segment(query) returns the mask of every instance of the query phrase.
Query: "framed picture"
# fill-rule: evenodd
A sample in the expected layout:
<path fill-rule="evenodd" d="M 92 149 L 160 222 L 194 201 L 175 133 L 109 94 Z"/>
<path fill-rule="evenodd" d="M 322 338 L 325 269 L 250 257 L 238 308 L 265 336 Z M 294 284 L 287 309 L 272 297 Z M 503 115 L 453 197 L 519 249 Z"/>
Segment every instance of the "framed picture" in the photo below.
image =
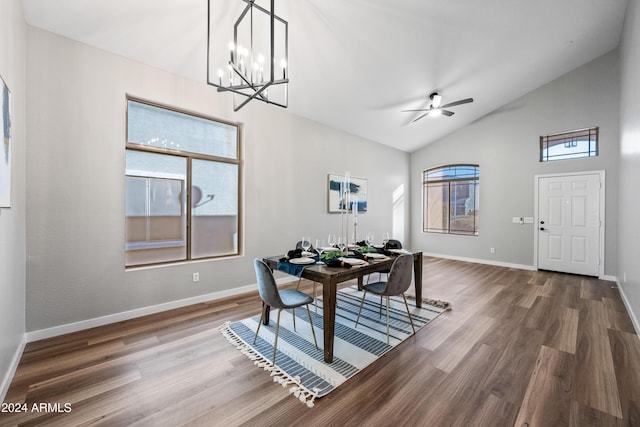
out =
<path fill-rule="evenodd" d="M 343 208 L 344 210 L 346 201 L 343 192 L 345 185 L 345 175 L 328 174 L 327 198 L 328 204 L 328 213 L 340 213 Z M 367 205 L 368 201 L 367 196 L 367 179 L 349 177 L 348 194 L 350 202 L 349 210 L 352 211 L 355 205 L 359 213 L 363 212 L 367 212 Z"/>
<path fill-rule="evenodd" d="M 11 201 L 11 161 L 10 126 L 11 122 L 10 117 L 10 92 L 4 80 L 0 77 L 0 131 L 0 135 L 2 135 L 2 141 L 0 149 L 0 208 L 6 207 L 10 207 Z"/>

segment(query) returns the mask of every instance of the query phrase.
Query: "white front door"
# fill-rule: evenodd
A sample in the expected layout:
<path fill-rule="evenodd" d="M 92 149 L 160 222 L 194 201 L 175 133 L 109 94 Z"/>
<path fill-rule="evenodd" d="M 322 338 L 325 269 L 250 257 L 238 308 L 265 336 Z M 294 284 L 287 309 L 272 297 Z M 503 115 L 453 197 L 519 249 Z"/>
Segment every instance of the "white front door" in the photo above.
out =
<path fill-rule="evenodd" d="M 601 212 L 601 172 L 572 175 L 544 176 L 538 177 L 538 210 L 537 214 L 538 264 L 539 269 L 593 276 L 600 276 L 601 232 L 602 223 Z"/>

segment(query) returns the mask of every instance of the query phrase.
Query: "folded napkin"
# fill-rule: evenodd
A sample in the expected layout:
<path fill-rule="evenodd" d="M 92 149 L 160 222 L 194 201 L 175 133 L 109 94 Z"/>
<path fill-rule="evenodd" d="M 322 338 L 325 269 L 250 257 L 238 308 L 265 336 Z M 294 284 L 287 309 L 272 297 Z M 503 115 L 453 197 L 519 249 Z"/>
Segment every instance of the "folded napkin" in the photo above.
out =
<path fill-rule="evenodd" d="M 364 253 L 364 254 L 358 251 L 354 251 L 353 253 L 353 257 L 356 258 L 361 259 L 367 261 L 368 261 L 368 257 L 366 253 Z"/>
<path fill-rule="evenodd" d="M 335 258 L 324 262 L 329 267 L 339 267 L 350 268 L 353 266 L 350 264 L 346 263 L 342 261 L 337 258 Z"/>
<path fill-rule="evenodd" d="M 288 259 L 298 258 L 302 257 L 302 254 L 303 250 L 299 248 L 293 250 L 289 250 L 285 256 L 278 261 L 283 262 L 290 260 Z"/>

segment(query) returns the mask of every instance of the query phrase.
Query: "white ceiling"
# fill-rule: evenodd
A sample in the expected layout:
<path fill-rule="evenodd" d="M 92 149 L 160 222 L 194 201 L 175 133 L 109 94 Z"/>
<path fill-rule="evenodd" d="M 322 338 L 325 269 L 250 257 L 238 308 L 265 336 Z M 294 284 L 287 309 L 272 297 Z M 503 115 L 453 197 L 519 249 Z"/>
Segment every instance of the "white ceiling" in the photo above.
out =
<path fill-rule="evenodd" d="M 289 22 L 289 112 L 406 151 L 411 152 L 487 114 L 534 89 L 617 47 L 628 0 L 276 0 L 276 13 Z M 23 0 L 25 18 L 29 24 L 198 81 L 206 82 L 207 0 Z M 451 117 L 426 118 L 411 124 L 416 116 L 399 110 L 427 107 L 427 94 L 439 90 L 445 103 L 473 96 L 474 103 L 454 107 L 455 115 Z M 240 0 L 212 0 L 213 7 L 222 7 L 226 1 Z"/>

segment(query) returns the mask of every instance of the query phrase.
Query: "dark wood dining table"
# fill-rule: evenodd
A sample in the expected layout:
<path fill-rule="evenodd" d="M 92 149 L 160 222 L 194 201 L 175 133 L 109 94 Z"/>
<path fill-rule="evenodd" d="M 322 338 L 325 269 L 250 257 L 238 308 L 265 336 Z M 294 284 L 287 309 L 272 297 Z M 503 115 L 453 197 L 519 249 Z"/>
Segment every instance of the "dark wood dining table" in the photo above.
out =
<path fill-rule="evenodd" d="M 354 279 L 358 279 L 358 288 L 361 289 L 363 282 L 363 277 L 369 274 L 390 269 L 396 257 L 392 256 L 386 259 L 379 259 L 369 260 L 366 264 L 350 268 L 338 267 L 330 267 L 319 264 L 308 265 L 303 269 L 301 277 L 322 284 L 323 304 L 324 356 L 325 362 L 332 363 L 333 357 L 334 336 L 338 283 Z M 422 306 L 422 251 L 406 251 L 413 256 L 414 264 L 415 300 L 417 308 Z M 277 270 L 277 265 L 282 256 L 272 256 L 263 259 L 272 270 Z M 265 314 L 263 322 L 266 326 L 269 322 L 269 307 L 265 307 Z"/>

